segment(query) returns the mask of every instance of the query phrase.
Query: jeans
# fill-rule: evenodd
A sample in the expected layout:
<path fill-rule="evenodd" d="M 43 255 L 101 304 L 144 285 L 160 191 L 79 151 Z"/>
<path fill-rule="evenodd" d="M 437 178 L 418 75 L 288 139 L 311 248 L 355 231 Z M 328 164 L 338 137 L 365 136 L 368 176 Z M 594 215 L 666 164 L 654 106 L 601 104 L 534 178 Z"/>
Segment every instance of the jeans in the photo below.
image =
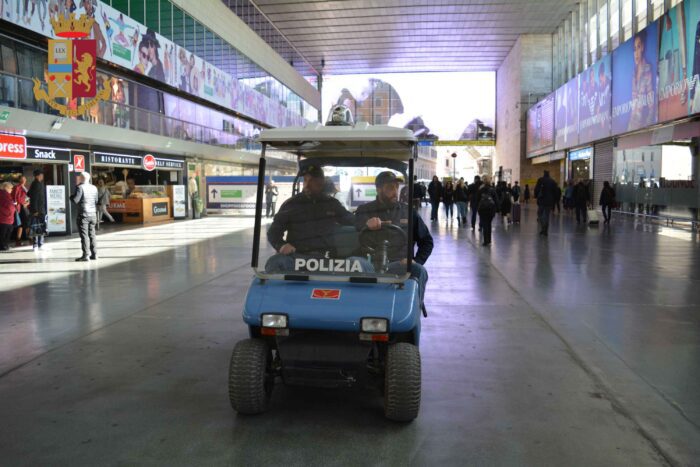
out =
<path fill-rule="evenodd" d="M 459 201 L 455 204 L 457 205 L 458 217 L 466 221 L 467 213 L 467 203 L 462 201 Z"/>
<path fill-rule="evenodd" d="M 444 205 L 446 216 L 449 219 L 451 219 L 453 214 L 453 203 L 451 202 L 445 202 Z"/>
<path fill-rule="evenodd" d="M 271 201 L 266 203 L 266 217 L 273 217 L 275 216 L 276 208 L 276 201 Z"/>
<path fill-rule="evenodd" d="M 603 205 L 602 208 L 605 223 L 609 223 L 611 218 L 612 205 Z"/>
<path fill-rule="evenodd" d="M 82 216 L 78 218 L 79 231 L 81 242 L 83 257 L 96 256 L 97 243 L 96 240 L 96 232 L 97 216 Z"/>
<path fill-rule="evenodd" d="M 540 224 L 540 233 L 548 234 L 549 223 L 551 210 L 552 208 L 548 206 L 538 206 L 538 210 L 537 214 L 538 216 L 538 220 Z"/>
<path fill-rule="evenodd" d="M 419 285 L 419 294 L 421 303 L 423 303 L 425 291 L 428 279 L 428 274 L 426 268 L 422 265 L 412 260 L 410 274 L 412 278 L 416 279 Z M 389 263 L 387 272 L 391 274 L 395 274 L 399 275 L 405 273 L 406 269 L 405 265 L 398 261 Z"/>
<path fill-rule="evenodd" d="M 431 204 L 431 220 L 437 220 L 438 218 L 438 211 L 440 202 L 431 200 L 430 202 Z"/>
<path fill-rule="evenodd" d="M 471 223 L 472 229 L 475 229 L 476 224 L 477 212 L 476 206 L 477 205 L 473 204 L 471 206 Z"/>
<path fill-rule="evenodd" d="M 577 223 L 580 223 L 581 221 L 585 223 L 587 220 L 587 207 L 578 205 L 575 207 L 576 215 L 576 219 Z"/>

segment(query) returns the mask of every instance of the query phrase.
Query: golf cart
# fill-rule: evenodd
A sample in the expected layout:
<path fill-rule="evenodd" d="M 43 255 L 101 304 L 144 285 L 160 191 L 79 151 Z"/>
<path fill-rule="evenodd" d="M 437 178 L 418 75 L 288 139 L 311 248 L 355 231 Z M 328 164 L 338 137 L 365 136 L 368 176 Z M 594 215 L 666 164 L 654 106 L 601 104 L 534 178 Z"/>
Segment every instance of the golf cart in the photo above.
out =
<path fill-rule="evenodd" d="M 339 182 L 366 179 L 380 171 L 393 171 L 412 188 L 416 141 L 410 130 L 359 123 L 345 126 L 325 126 L 313 124 L 302 127 L 264 130 L 259 137 L 262 148 L 258 175 L 252 265 L 255 275 L 248 291 L 242 316 L 249 329 L 249 338 L 238 342 L 233 350 L 229 371 L 229 394 L 232 407 L 239 413 L 254 414 L 266 411 L 274 383 L 331 388 L 364 386 L 377 388 L 384 395 L 384 414 L 390 420 L 411 421 L 418 415 L 421 392 L 421 363 L 419 350 L 421 303 L 418 282 L 409 275 L 414 253 L 412 237 L 413 219 L 411 202 L 404 228 L 384 222 L 379 230 L 369 230 L 361 225 L 336 225 L 324 238 L 328 246 L 318 252 L 296 255 L 286 271 L 269 266 L 281 256 L 269 244 L 263 231 L 262 216 L 267 179 L 265 151 L 273 150 L 297 154 L 299 170 L 290 193 L 300 192 L 302 176 L 309 167 L 322 167 L 327 180 Z M 374 199 L 376 192 L 365 180 L 365 185 L 356 184 L 349 191 L 354 208 Z M 402 261 L 390 261 L 387 251 L 401 247 Z"/>

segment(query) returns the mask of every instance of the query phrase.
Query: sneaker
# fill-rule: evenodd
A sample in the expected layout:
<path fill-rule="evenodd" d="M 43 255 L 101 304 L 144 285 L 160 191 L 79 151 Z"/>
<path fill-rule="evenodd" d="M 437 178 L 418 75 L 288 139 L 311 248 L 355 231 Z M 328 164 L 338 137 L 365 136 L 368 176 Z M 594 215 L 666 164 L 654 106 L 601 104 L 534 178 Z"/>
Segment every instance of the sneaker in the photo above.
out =
<path fill-rule="evenodd" d="M 87 262 L 89 261 L 88 257 L 80 257 L 75 260 L 77 262 Z"/>
<path fill-rule="evenodd" d="M 91 260 L 97 260 L 97 256 L 96 254 L 92 254 L 89 258 Z"/>

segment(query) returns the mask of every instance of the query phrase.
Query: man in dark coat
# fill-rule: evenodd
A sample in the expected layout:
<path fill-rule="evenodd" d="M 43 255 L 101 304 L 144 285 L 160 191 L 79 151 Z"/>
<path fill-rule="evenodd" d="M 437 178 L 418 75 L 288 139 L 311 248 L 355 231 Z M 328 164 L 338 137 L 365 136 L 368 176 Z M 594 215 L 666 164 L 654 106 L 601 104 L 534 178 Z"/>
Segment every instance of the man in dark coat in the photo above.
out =
<path fill-rule="evenodd" d="M 29 209 L 30 215 L 30 225 L 39 225 L 41 230 L 32 232 L 33 240 L 33 248 L 42 248 L 44 241 L 44 236 L 38 233 L 44 230 L 47 209 L 46 206 L 46 189 L 43 182 L 44 178 L 44 172 L 40 169 L 34 170 L 34 179 L 29 189 L 28 194 L 30 201 Z"/>
<path fill-rule="evenodd" d="M 430 198 L 431 208 L 431 221 L 438 221 L 438 212 L 439 206 L 443 193 L 443 189 L 442 185 L 437 176 L 433 176 L 432 180 L 428 187 L 428 194 Z"/>
<path fill-rule="evenodd" d="M 582 222 L 585 224 L 587 220 L 587 206 L 589 205 L 590 195 L 588 187 L 581 179 L 574 188 L 573 196 L 574 200 L 574 208 L 575 206 L 577 224 L 580 224 Z"/>
<path fill-rule="evenodd" d="M 473 232 L 475 228 L 478 207 L 477 194 L 482 183 L 480 176 L 476 175 L 474 178 L 474 182 L 468 186 L 468 190 L 467 190 L 471 211 L 471 228 Z"/>
<path fill-rule="evenodd" d="M 538 219 L 540 227 L 540 235 L 547 236 L 551 211 L 556 201 L 557 195 L 557 184 L 550 176 L 549 171 L 545 170 L 543 176 L 537 180 L 534 192 L 535 198 L 537 199 L 538 209 Z"/>

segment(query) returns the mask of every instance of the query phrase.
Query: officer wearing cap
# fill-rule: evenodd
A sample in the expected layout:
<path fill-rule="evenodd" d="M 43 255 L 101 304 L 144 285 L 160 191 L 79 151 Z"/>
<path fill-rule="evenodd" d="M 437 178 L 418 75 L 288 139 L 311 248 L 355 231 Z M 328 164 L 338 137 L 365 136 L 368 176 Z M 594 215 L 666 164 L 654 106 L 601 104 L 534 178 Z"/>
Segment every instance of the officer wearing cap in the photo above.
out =
<path fill-rule="evenodd" d="M 333 232 L 337 225 L 354 225 L 354 216 L 343 207 L 339 201 L 324 192 L 325 182 L 323 168 L 311 166 L 304 173 L 303 191 L 284 202 L 275 216 L 267 234 L 268 241 L 278 253 L 269 259 L 266 266 L 266 271 L 272 273 L 294 270 L 294 257 L 334 257 Z"/>
<path fill-rule="evenodd" d="M 377 196 L 376 200 L 358 207 L 355 214 L 355 227 L 359 231 L 366 227 L 370 230 L 380 230 L 383 223 L 390 223 L 398 226 L 407 231 L 408 226 L 408 205 L 398 201 L 398 192 L 399 180 L 393 172 L 385 171 L 376 176 L 375 183 L 377 190 Z M 411 265 L 411 276 L 417 279 L 420 285 L 421 301 L 423 298 L 428 275 L 424 265 L 433 250 L 433 239 L 427 227 L 417 212 L 413 211 L 413 226 L 412 239 L 418 246 Z M 389 271 L 393 273 L 400 273 L 405 270 L 406 258 L 406 244 L 393 246 L 388 252 L 390 262 Z"/>

